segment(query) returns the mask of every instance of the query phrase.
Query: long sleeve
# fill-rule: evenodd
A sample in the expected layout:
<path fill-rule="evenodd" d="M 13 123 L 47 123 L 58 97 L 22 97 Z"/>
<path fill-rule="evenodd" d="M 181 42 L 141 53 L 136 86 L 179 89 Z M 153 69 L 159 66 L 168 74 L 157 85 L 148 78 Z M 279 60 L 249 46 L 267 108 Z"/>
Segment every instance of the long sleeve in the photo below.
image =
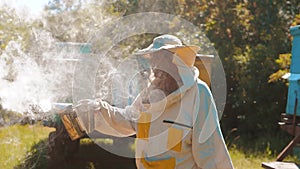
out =
<path fill-rule="evenodd" d="M 100 105 L 100 110 L 96 111 L 94 115 L 95 130 L 101 132 L 101 133 L 119 137 L 124 137 L 129 136 L 135 134 L 134 123 L 130 117 L 134 110 L 135 110 L 132 106 L 128 106 L 124 109 L 119 108 L 112 106 L 106 102 L 102 100 L 98 101 Z"/>
<path fill-rule="evenodd" d="M 192 146 L 193 156 L 196 163 L 199 168 L 206 169 L 232 169 L 233 167 L 228 151 L 223 138 L 219 123 L 219 120 L 215 104 L 211 93 L 209 89 L 205 83 L 198 83 L 199 95 L 199 106 L 198 104 L 199 111 L 194 113 L 194 125 L 192 137 Z"/>

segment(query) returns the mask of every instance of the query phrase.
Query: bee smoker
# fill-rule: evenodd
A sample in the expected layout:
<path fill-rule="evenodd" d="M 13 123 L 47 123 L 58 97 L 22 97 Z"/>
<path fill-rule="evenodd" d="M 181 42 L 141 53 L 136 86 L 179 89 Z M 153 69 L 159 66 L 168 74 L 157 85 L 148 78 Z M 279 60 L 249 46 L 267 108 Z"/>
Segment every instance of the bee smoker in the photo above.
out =
<path fill-rule="evenodd" d="M 75 112 L 73 111 L 72 104 L 68 103 L 54 103 L 52 106 L 51 115 L 43 119 L 43 125 L 49 127 L 54 127 L 56 130 L 50 133 L 48 139 L 49 144 L 48 145 L 49 151 L 48 153 L 50 157 L 50 161 L 49 165 L 53 167 L 52 165 L 57 165 L 72 158 L 78 152 L 79 148 L 80 139 L 86 137 L 86 133 L 81 126 L 78 118 Z"/>
<path fill-rule="evenodd" d="M 55 119 L 54 123 L 54 127 L 57 128 L 58 126 L 56 125 L 63 125 L 69 136 L 72 141 L 79 139 L 85 136 L 85 132 L 83 128 L 84 127 L 81 127 L 79 120 L 75 112 L 73 111 L 72 104 L 68 103 L 54 103 L 53 105 L 53 109 L 51 109 L 55 112 L 54 116 L 57 116 L 53 119 Z"/>

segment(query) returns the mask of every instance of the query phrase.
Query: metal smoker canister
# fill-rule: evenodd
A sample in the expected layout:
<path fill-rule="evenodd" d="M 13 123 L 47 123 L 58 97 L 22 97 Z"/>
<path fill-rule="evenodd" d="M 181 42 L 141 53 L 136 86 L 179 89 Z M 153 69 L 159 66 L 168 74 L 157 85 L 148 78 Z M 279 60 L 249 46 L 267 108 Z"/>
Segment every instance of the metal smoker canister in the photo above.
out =
<path fill-rule="evenodd" d="M 85 134 L 84 130 L 81 126 L 78 118 L 76 114 L 73 110 L 72 105 L 71 103 L 55 103 L 52 105 L 53 109 L 53 110 L 60 118 L 72 141 L 73 140 L 79 139 L 83 137 L 84 137 Z"/>

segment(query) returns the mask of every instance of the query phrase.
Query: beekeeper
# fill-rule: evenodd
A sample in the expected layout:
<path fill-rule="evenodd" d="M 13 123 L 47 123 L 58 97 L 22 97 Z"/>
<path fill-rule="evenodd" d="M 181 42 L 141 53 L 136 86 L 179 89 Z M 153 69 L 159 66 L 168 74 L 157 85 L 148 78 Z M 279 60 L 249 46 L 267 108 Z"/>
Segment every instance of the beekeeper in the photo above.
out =
<path fill-rule="evenodd" d="M 156 169 L 192 169 L 196 168 L 207 169 L 232 169 L 233 166 L 221 132 L 216 107 L 210 90 L 206 84 L 198 78 L 199 73 L 196 67 L 193 66 L 199 47 L 183 45 L 180 39 L 172 35 L 162 35 L 155 38 L 152 43 L 148 48 L 138 51 L 136 54 L 148 60 L 149 65 L 151 69 L 151 73 L 149 85 L 138 95 L 132 105 L 130 105 L 123 109 L 111 106 L 110 104 L 100 99 L 92 100 L 81 100 L 74 110 L 80 118 L 82 124 L 87 132 L 95 130 L 107 134 L 115 136 L 124 137 L 136 134 L 136 164 L 139 169 L 147 168 Z M 87 111 L 92 111 L 94 120 L 92 126 L 86 116 Z"/>

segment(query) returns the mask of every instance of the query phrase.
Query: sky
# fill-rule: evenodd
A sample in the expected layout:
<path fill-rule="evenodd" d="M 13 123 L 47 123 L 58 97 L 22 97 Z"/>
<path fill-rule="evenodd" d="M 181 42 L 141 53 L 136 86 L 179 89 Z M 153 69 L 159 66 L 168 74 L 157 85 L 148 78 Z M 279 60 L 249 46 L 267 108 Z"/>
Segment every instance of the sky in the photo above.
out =
<path fill-rule="evenodd" d="M 44 5 L 46 5 L 47 4 L 49 0 L 0 0 L 0 6 L 6 4 L 14 8 L 19 12 L 26 10 L 30 16 L 35 17 L 39 16 L 40 13 L 43 9 Z"/>

